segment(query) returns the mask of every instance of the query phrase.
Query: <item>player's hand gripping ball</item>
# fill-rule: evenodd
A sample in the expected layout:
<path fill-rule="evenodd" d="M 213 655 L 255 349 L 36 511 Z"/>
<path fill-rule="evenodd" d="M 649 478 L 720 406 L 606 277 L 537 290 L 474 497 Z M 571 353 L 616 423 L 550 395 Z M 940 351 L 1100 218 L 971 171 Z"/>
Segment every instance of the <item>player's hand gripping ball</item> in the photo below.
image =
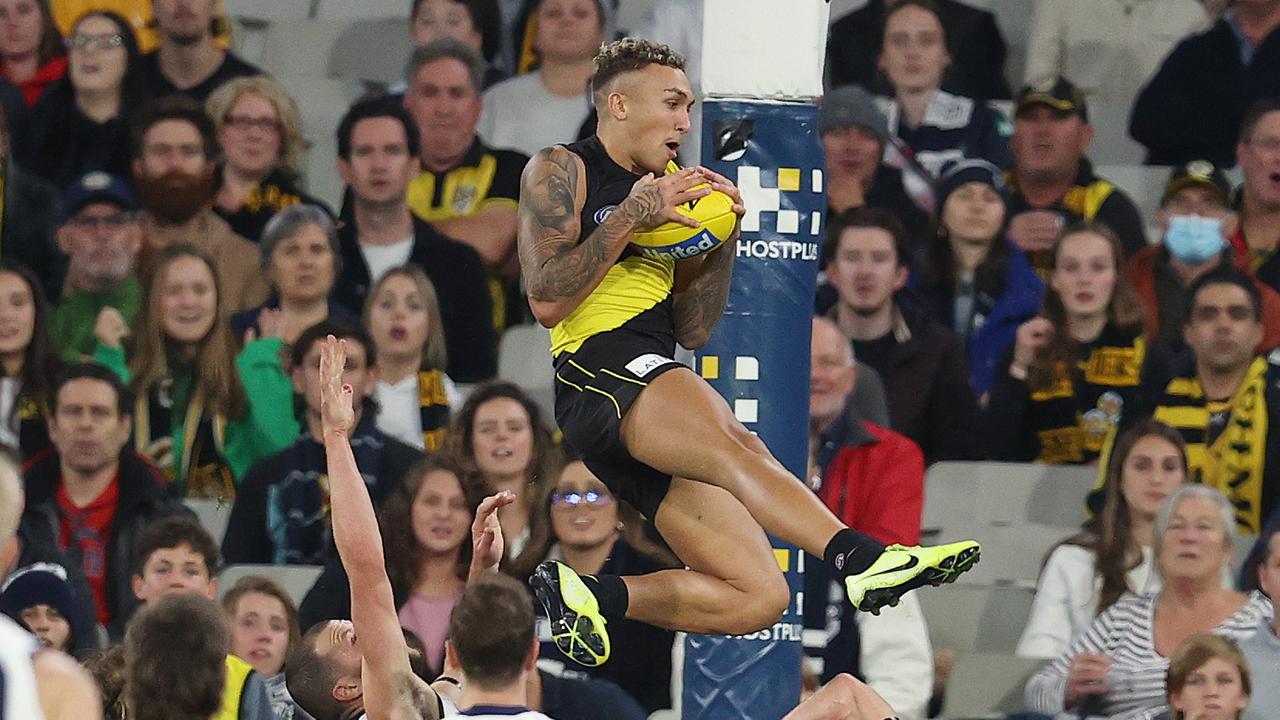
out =
<path fill-rule="evenodd" d="M 678 260 L 695 257 L 710 252 L 719 246 L 733 234 L 737 220 L 731 197 L 714 189 L 709 195 L 675 206 L 678 212 L 699 222 L 701 226 L 696 228 L 675 222 L 667 222 L 653 229 L 634 232 L 631 244 L 641 255 L 654 258 Z M 680 169 L 673 163 L 669 163 L 666 173 L 670 174 Z M 695 188 L 707 187 L 706 183 Z"/>

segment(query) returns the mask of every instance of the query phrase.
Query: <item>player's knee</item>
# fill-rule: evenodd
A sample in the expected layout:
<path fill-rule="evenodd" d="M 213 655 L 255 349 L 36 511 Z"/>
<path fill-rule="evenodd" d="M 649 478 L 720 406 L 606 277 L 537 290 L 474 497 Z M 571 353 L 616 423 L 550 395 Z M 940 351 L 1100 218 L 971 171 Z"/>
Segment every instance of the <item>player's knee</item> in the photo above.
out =
<path fill-rule="evenodd" d="M 771 627 L 780 620 L 790 604 L 791 597 L 789 588 L 783 574 L 778 572 L 765 574 L 756 587 L 751 588 L 746 601 L 739 609 L 737 614 L 742 626 L 733 634 L 746 634 Z"/>

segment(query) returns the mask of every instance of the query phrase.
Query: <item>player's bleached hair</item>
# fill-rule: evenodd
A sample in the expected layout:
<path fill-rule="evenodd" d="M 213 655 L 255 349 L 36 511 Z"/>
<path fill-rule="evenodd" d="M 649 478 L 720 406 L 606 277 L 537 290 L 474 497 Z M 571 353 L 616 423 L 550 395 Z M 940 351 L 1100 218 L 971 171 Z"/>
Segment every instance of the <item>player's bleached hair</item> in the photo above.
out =
<path fill-rule="evenodd" d="M 653 64 L 684 70 L 686 66 L 685 57 L 667 45 L 643 38 L 628 37 L 602 45 L 593 60 L 593 72 L 590 83 L 595 103 L 599 106 L 604 98 L 603 91 L 614 78 L 623 73 L 638 70 Z"/>

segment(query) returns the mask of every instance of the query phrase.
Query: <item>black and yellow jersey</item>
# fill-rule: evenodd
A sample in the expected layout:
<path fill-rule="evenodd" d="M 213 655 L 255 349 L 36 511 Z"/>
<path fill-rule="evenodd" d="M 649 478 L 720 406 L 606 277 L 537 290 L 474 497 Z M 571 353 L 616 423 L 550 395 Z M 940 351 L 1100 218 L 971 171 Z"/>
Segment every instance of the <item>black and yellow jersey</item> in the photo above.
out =
<path fill-rule="evenodd" d="M 454 167 L 446 171 L 437 172 L 426 169 L 409 183 L 406 202 L 416 216 L 430 223 L 468 216 L 494 206 L 509 207 L 513 212 L 517 209 L 522 171 L 530 158 L 515 151 L 490 149 L 476 137 L 465 155 Z M 490 271 L 488 281 L 493 308 L 495 330 L 499 335 L 508 326 L 524 321 L 527 303 L 524 299 L 517 282 L 502 279 Z"/>
<path fill-rule="evenodd" d="M 442 173 L 426 170 L 409 183 L 407 198 L 410 209 L 424 221 L 431 222 L 470 215 L 493 205 L 504 205 L 515 209 L 519 196 L 521 175 L 529 158 L 516 151 L 491 149 L 483 144 L 477 137 L 462 159 L 452 168 Z"/>
<path fill-rule="evenodd" d="M 552 353 L 576 352 L 589 337 L 626 326 L 628 331 L 650 336 L 666 345 L 674 345 L 674 318 L 671 301 L 675 264 L 673 260 L 644 257 L 628 246 L 595 289 L 567 316 L 551 330 Z M 633 184 L 642 177 L 620 166 L 611 159 L 597 137 L 593 137 L 563 146 L 584 160 L 586 181 L 586 198 L 580 217 L 580 239 L 586 239 L 598 226 L 629 194 Z"/>

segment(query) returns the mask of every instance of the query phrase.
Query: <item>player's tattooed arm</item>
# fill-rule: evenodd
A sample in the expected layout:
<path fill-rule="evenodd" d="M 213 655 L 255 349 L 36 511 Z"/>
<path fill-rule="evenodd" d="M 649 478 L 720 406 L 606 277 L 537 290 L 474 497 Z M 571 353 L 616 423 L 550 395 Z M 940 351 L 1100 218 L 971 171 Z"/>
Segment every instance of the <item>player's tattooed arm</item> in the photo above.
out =
<path fill-rule="evenodd" d="M 677 342 L 685 348 L 696 349 L 706 344 L 724 311 L 729 292 L 735 244 L 726 242 L 702 258 L 700 264 L 694 266 L 691 261 L 682 261 L 677 264 L 677 273 L 694 272 L 693 278 L 684 283 L 681 278 L 677 277 L 677 290 L 674 296 L 674 310 Z"/>
<path fill-rule="evenodd" d="M 551 327 L 575 308 L 599 283 L 628 242 L 636 219 L 644 209 L 661 202 L 660 198 L 632 209 L 625 202 L 586 238 L 580 238 L 581 226 L 579 217 L 585 198 L 585 172 L 580 159 L 560 145 L 539 151 L 523 173 L 519 217 L 518 251 L 525 285 L 535 313 L 542 324 Z"/>

